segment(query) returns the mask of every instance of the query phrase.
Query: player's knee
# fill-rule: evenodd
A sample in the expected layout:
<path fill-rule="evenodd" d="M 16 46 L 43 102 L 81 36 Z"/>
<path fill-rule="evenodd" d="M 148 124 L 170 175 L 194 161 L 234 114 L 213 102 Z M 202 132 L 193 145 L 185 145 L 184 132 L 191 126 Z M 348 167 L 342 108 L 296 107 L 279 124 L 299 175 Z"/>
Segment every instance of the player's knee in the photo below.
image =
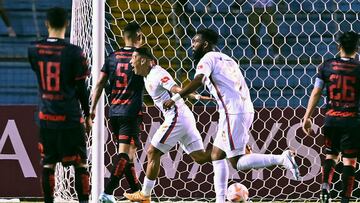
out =
<path fill-rule="evenodd" d="M 343 164 L 346 166 L 351 166 L 356 167 L 357 160 L 358 150 L 344 150 L 342 153 L 343 160 Z"/>
<path fill-rule="evenodd" d="M 216 160 L 220 160 L 226 158 L 226 156 L 225 152 L 220 149 L 216 147 L 213 147 L 213 149 L 211 153 L 211 160 L 215 161 Z"/>
<path fill-rule="evenodd" d="M 207 162 L 210 162 L 211 161 L 211 157 L 209 156 L 209 152 L 207 152 L 203 150 L 198 150 L 200 151 L 197 151 L 190 153 L 191 158 L 197 163 L 199 164 L 203 164 Z"/>
<path fill-rule="evenodd" d="M 160 159 L 160 158 L 163 154 L 160 150 L 151 145 L 147 151 L 148 155 L 147 154 L 149 162 L 151 161 Z"/>

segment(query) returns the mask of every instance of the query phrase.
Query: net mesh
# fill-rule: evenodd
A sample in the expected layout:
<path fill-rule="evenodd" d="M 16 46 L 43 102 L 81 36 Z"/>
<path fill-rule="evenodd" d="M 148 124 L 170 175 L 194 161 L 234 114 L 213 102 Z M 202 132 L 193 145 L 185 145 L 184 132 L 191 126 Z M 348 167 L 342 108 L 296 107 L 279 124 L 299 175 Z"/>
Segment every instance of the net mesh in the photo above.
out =
<path fill-rule="evenodd" d="M 312 87 L 312 79 L 316 73 L 317 66 L 326 59 L 336 56 L 337 50 L 335 42 L 339 32 L 351 30 L 360 32 L 360 2 L 356 0 L 329 0 L 275 1 L 265 9 L 253 1 L 218 0 L 208 1 L 182 0 L 178 1 L 132 0 L 106 0 L 105 20 L 106 31 L 105 43 L 106 55 L 123 45 L 121 30 L 128 22 L 136 21 L 141 25 L 144 35 L 145 44 L 151 47 L 160 65 L 168 70 L 179 84 L 185 85 L 193 78 L 194 66 L 191 56 L 191 39 L 197 29 L 208 27 L 217 31 L 221 37 L 217 50 L 224 52 L 237 60 L 250 88 L 252 99 L 256 108 L 255 120 L 251 131 L 250 142 L 254 152 L 280 154 L 284 149 L 291 148 L 296 150 L 298 155 L 296 159 L 300 166 L 301 181 L 292 180 L 289 172 L 279 168 L 256 170 L 245 172 L 238 172 L 232 169 L 229 183 L 240 182 L 249 188 L 250 197 L 255 200 L 265 201 L 286 200 L 292 201 L 317 200 L 319 196 L 321 178 L 320 171 L 323 144 L 321 126 L 323 121 L 322 110 L 318 109 L 314 118 L 316 135 L 312 137 L 306 136 L 301 132 L 301 121 Z M 199 165 L 193 163 L 178 146 L 162 157 L 160 174 L 153 192 L 153 200 L 185 201 L 193 199 L 205 201 L 214 200 L 213 171 L 211 164 Z M 91 59 L 91 1 L 77 0 L 76 11 L 72 16 L 73 22 L 72 30 L 73 42 L 83 47 Z M 144 131 L 142 135 L 143 147 L 138 152 L 138 158 L 135 164 L 140 181 L 144 179 L 144 170 L 147 163 L 146 150 L 152 136 L 162 121 L 161 113 L 152 104 L 147 94 L 144 121 Z M 197 102 L 192 105 L 188 102 L 197 120 L 197 126 L 203 137 L 205 146 L 210 148 L 216 131 L 216 121 L 218 116 L 215 103 L 209 102 Z M 109 123 L 105 122 L 106 127 L 105 138 L 105 157 L 106 179 L 110 176 L 109 171 L 112 167 L 112 159 L 116 153 L 116 147 L 113 143 Z M 338 164 L 335 173 L 332 196 L 339 196 L 341 189 L 341 182 L 339 178 L 342 166 Z M 57 195 L 69 199 L 76 198 L 73 187 L 57 186 Z M 128 189 L 126 180 L 122 179 L 115 195 L 121 199 L 122 193 Z M 360 199 L 360 191 L 356 180 L 353 196 Z M 73 178 L 68 183 L 62 178 L 57 182 L 73 186 Z M 73 173 L 65 170 L 60 177 Z M 201 89 L 199 93 L 208 94 L 207 89 Z M 359 176 L 358 169 L 355 177 Z"/>

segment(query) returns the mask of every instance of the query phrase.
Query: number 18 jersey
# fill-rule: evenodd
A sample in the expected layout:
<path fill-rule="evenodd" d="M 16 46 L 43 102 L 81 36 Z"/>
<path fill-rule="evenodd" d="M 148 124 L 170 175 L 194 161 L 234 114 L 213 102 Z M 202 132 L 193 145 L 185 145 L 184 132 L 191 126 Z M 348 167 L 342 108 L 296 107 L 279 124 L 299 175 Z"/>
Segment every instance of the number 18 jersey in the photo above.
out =
<path fill-rule="evenodd" d="M 327 102 L 326 100 L 327 107 L 326 111 L 325 124 L 327 126 L 344 126 L 355 125 L 358 123 L 359 111 L 360 87 L 360 62 L 353 59 L 347 58 L 335 58 L 326 61 L 320 66 L 318 71 L 317 78 L 324 82 L 324 86 L 326 89 Z"/>
<path fill-rule="evenodd" d="M 32 68 L 36 74 L 39 86 L 40 106 L 39 112 L 40 126 L 46 128 L 70 128 L 82 122 L 82 114 L 79 101 L 79 90 L 77 90 L 76 85 L 77 81 L 85 80 L 89 73 L 88 68 L 87 61 L 80 47 L 69 43 L 62 39 L 56 38 L 48 38 L 34 43 L 29 47 L 28 52 L 29 59 Z M 89 107 L 82 107 L 85 109 Z M 89 105 L 87 103 L 83 105 Z"/>

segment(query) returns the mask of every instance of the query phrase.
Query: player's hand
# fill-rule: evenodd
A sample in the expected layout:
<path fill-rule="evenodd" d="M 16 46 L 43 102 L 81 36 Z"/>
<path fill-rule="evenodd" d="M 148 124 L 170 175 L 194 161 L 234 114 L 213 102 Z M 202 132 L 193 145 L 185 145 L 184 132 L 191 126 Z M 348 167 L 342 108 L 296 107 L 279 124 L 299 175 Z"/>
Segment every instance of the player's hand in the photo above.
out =
<path fill-rule="evenodd" d="M 169 99 L 167 100 L 163 103 L 163 109 L 165 110 L 169 110 L 175 103 L 173 100 Z"/>
<path fill-rule="evenodd" d="M 89 116 L 93 121 L 94 119 L 96 116 L 97 115 L 93 112 L 92 111 L 89 115 Z"/>
<path fill-rule="evenodd" d="M 251 154 L 252 152 L 252 147 L 248 144 L 246 145 L 245 154 Z"/>
<path fill-rule="evenodd" d="M 89 134 L 92 128 L 93 122 L 92 118 L 93 117 L 89 116 L 85 118 L 85 128 L 87 133 Z"/>
<path fill-rule="evenodd" d="M 306 135 L 311 135 L 309 134 L 313 131 L 312 128 L 312 122 L 310 118 L 306 118 L 308 119 L 304 119 L 302 125 L 302 129 Z"/>
<path fill-rule="evenodd" d="M 210 101 L 215 100 L 211 97 L 207 96 L 200 96 L 200 100 L 205 100 Z"/>

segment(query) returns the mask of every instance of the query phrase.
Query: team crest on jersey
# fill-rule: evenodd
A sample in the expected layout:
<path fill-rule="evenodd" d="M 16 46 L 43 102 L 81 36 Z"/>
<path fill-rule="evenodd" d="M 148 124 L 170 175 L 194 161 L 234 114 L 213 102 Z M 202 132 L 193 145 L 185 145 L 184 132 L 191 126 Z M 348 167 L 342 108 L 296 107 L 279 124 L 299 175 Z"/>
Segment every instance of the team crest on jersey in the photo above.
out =
<path fill-rule="evenodd" d="M 203 65 L 199 65 L 198 67 L 197 65 L 197 69 L 202 69 L 203 67 Z"/>
<path fill-rule="evenodd" d="M 147 85 L 148 89 L 152 91 L 153 90 L 153 86 L 150 84 Z"/>
<path fill-rule="evenodd" d="M 162 78 L 161 81 L 163 83 L 165 83 L 171 79 L 167 76 L 166 76 Z"/>

